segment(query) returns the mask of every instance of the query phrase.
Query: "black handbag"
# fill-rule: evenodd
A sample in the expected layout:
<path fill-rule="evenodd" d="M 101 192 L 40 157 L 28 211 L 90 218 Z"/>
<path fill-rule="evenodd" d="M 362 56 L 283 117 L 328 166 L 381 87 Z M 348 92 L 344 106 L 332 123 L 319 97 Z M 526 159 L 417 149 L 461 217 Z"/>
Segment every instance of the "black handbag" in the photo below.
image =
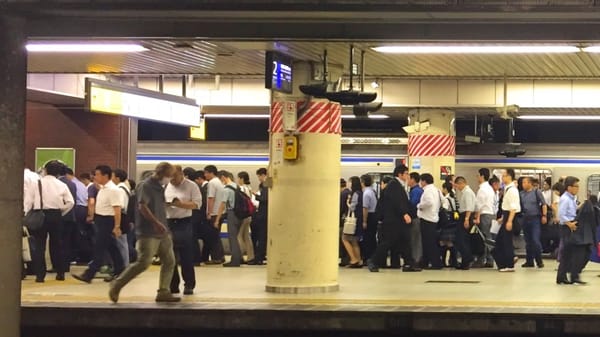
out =
<path fill-rule="evenodd" d="M 40 209 L 33 209 L 29 210 L 23 219 L 23 225 L 27 228 L 29 232 L 33 232 L 37 231 L 41 229 L 44 223 L 45 219 L 45 215 L 43 211 L 43 206 L 42 189 L 41 180 L 38 180 L 38 185 L 40 197 Z"/>

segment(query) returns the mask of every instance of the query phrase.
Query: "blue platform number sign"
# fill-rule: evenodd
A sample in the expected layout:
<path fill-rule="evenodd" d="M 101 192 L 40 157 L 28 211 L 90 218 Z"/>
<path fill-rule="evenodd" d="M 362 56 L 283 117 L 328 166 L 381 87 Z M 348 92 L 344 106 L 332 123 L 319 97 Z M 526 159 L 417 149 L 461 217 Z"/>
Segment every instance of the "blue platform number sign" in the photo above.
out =
<path fill-rule="evenodd" d="M 292 63 L 291 58 L 279 53 L 269 51 L 266 53 L 265 72 L 265 88 L 292 94 L 293 89 L 292 84 Z"/>
<path fill-rule="evenodd" d="M 452 175 L 452 167 L 450 166 L 440 166 L 440 179 L 443 181 L 448 177 Z"/>

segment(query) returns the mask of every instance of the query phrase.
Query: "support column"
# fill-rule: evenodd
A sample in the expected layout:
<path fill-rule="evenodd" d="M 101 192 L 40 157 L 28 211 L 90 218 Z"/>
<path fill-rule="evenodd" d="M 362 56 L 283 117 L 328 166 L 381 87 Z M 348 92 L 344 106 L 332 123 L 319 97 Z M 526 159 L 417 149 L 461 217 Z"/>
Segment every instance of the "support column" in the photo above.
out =
<path fill-rule="evenodd" d="M 416 171 L 420 173 L 431 173 L 437 186 L 441 186 L 446 176 L 455 173 L 455 114 L 452 110 L 432 109 L 418 109 L 409 111 L 408 135 L 409 133 L 408 145 L 409 167 L 410 171 Z"/>
<path fill-rule="evenodd" d="M 0 185 L 2 189 L 0 196 L 0 252 L 3 266 L 0 270 L 0 292 L 2 296 L 0 303 L 0 325 L 3 337 L 19 337 L 20 318 L 21 272 L 22 268 L 21 255 L 21 223 L 23 215 L 22 208 L 24 156 L 25 143 L 24 139 L 26 90 L 26 64 L 27 55 L 25 49 L 25 25 L 23 19 L 6 14 L 0 16 L 0 84 L 0 149 Z"/>
<path fill-rule="evenodd" d="M 271 138 L 270 175 L 272 184 L 269 192 L 268 237 L 267 291 L 279 293 L 311 293 L 336 291 L 340 288 L 338 284 L 339 182 L 341 171 L 341 105 L 326 100 L 300 101 L 296 95 L 296 99 L 289 96 L 275 98 L 272 104 L 270 134 Z M 284 132 L 284 110 L 289 110 L 299 109 L 296 132 Z M 298 143 L 298 157 L 294 160 L 283 159 L 287 144 L 285 136 L 296 135 Z M 301 75 L 307 75 L 308 71 L 300 71 L 299 66 L 295 64 L 294 83 L 307 83 L 300 79 Z"/>

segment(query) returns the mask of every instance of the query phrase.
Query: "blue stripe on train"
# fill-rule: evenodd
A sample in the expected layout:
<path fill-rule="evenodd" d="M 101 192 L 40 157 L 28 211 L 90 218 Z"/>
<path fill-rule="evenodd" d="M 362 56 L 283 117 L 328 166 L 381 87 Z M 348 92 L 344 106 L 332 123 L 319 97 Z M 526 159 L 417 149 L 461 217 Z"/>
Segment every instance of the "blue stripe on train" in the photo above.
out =
<path fill-rule="evenodd" d="M 268 162 L 268 156 L 205 156 L 171 155 L 137 155 L 137 160 L 164 161 L 198 161 L 209 162 L 214 161 L 237 162 L 250 162 L 255 161 Z M 394 163 L 394 158 L 384 157 L 342 157 L 342 162 L 349 163 L 363 163 L 361 162 L 377 163 L 381 162 L 390 163 Z"/>
<path fill-rule="evenodd" d="M 594 164 L 600 164 L 600 159 L 573 158 L 573 159 L 536 158 L 468 158 L 456 158 L 456 163 L 495 163 L 502 164 L 506 163 L 511 164 L 517 164 L 521 163 L 526 164 Z"/>

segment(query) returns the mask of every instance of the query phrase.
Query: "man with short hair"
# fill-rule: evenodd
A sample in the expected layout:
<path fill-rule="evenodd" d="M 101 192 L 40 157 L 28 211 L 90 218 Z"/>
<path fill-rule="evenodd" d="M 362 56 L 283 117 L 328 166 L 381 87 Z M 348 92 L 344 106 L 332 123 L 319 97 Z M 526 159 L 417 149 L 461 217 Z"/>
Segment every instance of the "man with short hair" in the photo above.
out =
<path fill-rule="evenodd" d="M 268 203 L 269 191 L 266 185 L 267 175 L 267 168 L 259 168 L 256 173 L 259 183 L 259 189 L 254 194 L 256 199 L 259 203 L 258 207 L 254 216 L 251 229 L 253 236 L 255 256 L 254 262 L 248 264 L 263 265 L 266 258 L 267 248 L 267 239 L 268 231 L 267 227 L 268 209 Z"/>
<path fill-rule="evenodd" d="M 96 239 L 93 260 L 83 274 L 71 274 L 76 279 L 83 282 L 90 283 L 103 264 L 104 257 L 106 252 L 110 254 L 113 264 L 113 269 L 114 275 L 118 275 L 124 268 L 123 258 L 119 250 L 117 241 L 121 234 L 121 221 L 123 201 L 121 196 L 119 190 L 111 179 L 112 175 L 112 169 L 106 165 L 98 165 L 95 171 L 95 182 L 101 186 L 96 199 L 96 203 L 94 221 L 96 232 Z"/>
<path fill-rule="evenodd" d="M 75 260 L 74 250 L 75 246 L 74 238 L 77 232 L 77 226 L 75 216 L 75 207 L 73 207 L 67 214 L 63 215 L 63 246 L 66 270 L 64 271 L 69 272 L 71 263 Z M 66 176 L 69 169 L 65 163 L 60 162 L 62 165 L 61 174 L 58 178 L 60 181 L 67 185 L 72 196 L 75 201 L 77 200 L 77 186 Z M 56 262 L 52 258 L 53 267 Z"/>
<path fill-rule="evenodd" d="M 526 268 L 534 267 L 534 260 L 539 269 L 544 267 L 542 259 L 541 230 L 541 226 L 547 224 L 547 206 L 544 198 L 541 192 L 533 187 L 533 179 L 525 176 L 522 182 L 523 189 L 520 193 L 521 213 L 522 227 L 526 244 L 526 262 L 520 266 Z"/>
<path fill-rule="evenodd" d="M 209 222 L 206 216 L 206 206 L 208 182 L 206 181 L 203 170 L 197 170 L 190 176 L 190 180 L 196 183 L 200 191 L 202 199 L 202 203 L 199 209 L 192 209 L 192 223 L 194 234 L 193 246 L 194 256 L 194 264 L 198 266 L 203 262 L 208 261 L 209 252 L 210 250 L 208 246 L 210 242 L 216 242 L 218 238 L 215 237 L 216 234 L 214 230 L 210 230 L 212 226 Z M 201 249 L 198 241 L 200 238 L 203 242 L 203 249 Z M 204 256 L 204 251 L 206 255 Z"/>
<path fill-rule="evenodd" d="M 479 184 L 479 188 L 476 195 L 476 200 L 475 213 L 473 219 L 473 224 L 479 227 L 479 229 L 486 239 L 491 239 L 491 233 L 490 231 L 492 222 L 495 218 L 494 207 L 494 201 L 495 193 L 488 181 L 490 178 L 490 170 L 486 168 L 480 168 L 477 176 Z M 484 254 L 477 257 L 477 261 L 472 267 L 480 267 L 493 268 L 493 258 L 491 254 L 491 250 L 485 244 Z"/>
<path fill-rule="evenodd" d="M 56 178 L 62 174 L 63 167 L 61 163 L 56 160 L 52 160 L 45 164 L 44 169 L 46 174 L 39 181 L 42 191 L 40 196 L 40 186 L 37 182 L 28 189 L 28 194 L 25 201 L 25 213 L 32 209 L 43 209 L 44 216 L 44 222 L 41 228 L 30 233 L 35 239 L 35 246 L 32 257 L 32 265 L 36 275 L 36 282 L 41 283 L 45 281 L 46 272 L 46 261 L 45 256 L 47 239 L 50 238 L 49 245 L 50 253 L 52 260 L 56 262 L 53 266 L 57 273 L 56 280 L 64 281 L 64 274 L 66 270 L 63 246 L 63 220 L 62 216 L 68 213 L 74 207 L 74 199 L 67 186 Z"/>
<path fill-rule="evenodd" d="M 514 262 L 513 229 L 513 222 L 517 213 L 521 211 L 519 192 L 515 180 L 515 174 L 514 169 L 506 169 L 502 176 L 502 180 L 505 185 L 501 207 L 502 211 L 501 225 L 496 240 L 496 245 L 493 251 L 494 257 L 497 267 L 500 272 L 514 272 Z"/>
<path fill-rule="evenodd" d="M 173 252 L 173 244 L 170 232 L 166 225 L 166 202 L 163 185 L 168 184 L 174 174 L 174 168 L 170 163 L 162 162 L 157 165 L 153 174 L 137 185 L 136 192 L 139 214 L 136 218 L 136 227 L 138 258 L 136 262 L 131 264 L 110 284 L 109 297 L 112 302 L 117 302 L 122 288 L 134 278 L 143 272 L 150 266 L 155 255 L 159 256 L 161 263 L 159 281 L 159 287 L 155 300 L 159 302 L 177 302 L 181 299 L 172 295 L 170 291 L 170 284 L 175 266 L 175 258 Z"/>
<path fill-rule="evenodd" d="M 211 242 L 206 245 L 207 249 L 210 249 L 211 261 L 206 261 L 207 264 L 221 264 L 225 262 L 223 245 L 220 238 L 222 223 L 225 217 L 223 214 L 217 214 L 220 206 L 220 198 L 224 188 L 222 183 L 217 176 L 217 168 L 213 165 L 209 165 L 204 168 L 204 173 L 205 177 L 208 182 L 207 189 L 207 202 L 206 217 L 210 224 L 210 229 L 217 234 L 210 237 L 216 238 L 214 242 Z M 218 215 L 219 215 L 219 223 L 214 223 Z"/>
<path fill-rule="evenodd" d="M 125 267 L 130 263 L 130 249 L 134 249 L 134 247 L 130 247 L 128 236 L 130 232 L 134 215 L 127 212 L 129 207 L 129 200 L 132 192 L 127 184 L 127 172 L 121 169 L 115 169 L 112 176 L 113 183 L 115 184 L 118 189 L 122 201 L 121 216 L 121 235 L 117 239 L 118 248 L 123 258 L 123 262 Z M 113 280 L 109 276 L 106 281 Z"/>
<path fill-rule="evenodd" d="M 455 180 L 455 184 L 458 204 L 458 209 L 460 216 L 457 227 L 456 240 L 456 247 L 461 256 L 461 263 L 455 268 L 465 270 L 470 269 L 473 259 L 470 238 L 472 215 L 475 210 L 476 199 L 476 195 L 468 185 L 466 179 L 459 175 Z"/>
<path fill-rule="evenodd" d="M 404 261 L 403 272 L 417 272 L 422 270 L 416 266 L 412 256 L 411 241 L 411 234 L 412 219 L 410 215 L 410 206 L 407 192 L 405 184 L 408 179 L 408 168 L 404 165 L 399 165 L 394 170 L 393 174 L 395 178 L 386 186 L 386 191 L 384 195 L 383 204 L 382 240 L 378 245 L 374 255 L 367 262 L 368 268 L 370 272 L 379 272 L 378 266 L 385 266 L 388 253 L 392 247 L 397 247 Z"/>
<path fill-rule="evenodd" d="M 242 262 L 242 255 L 238 240 L 237 239 L 239 232 L 242 219 L 239 219 L 234 212 L 235 202 L 235 193 L 239 186 L 233 181 L 233 174 L 227 171 L 219 171 L 218 176 L 224 187 L 222 192 L 223 196 L 220 200 L 216 214 L 217 214 L 214 223 L 215 229 L 222 222 L 221 219 L 222 214 L 226 211 L 227 217 L 227 227 L 229 242 L 231 253 L 231 261 L 222 265 L 225 267 L 239 267 Z"/>
<path fill-rule="evenodd" d="M 196 284 L 193 257 L 194 259 L 193 242 L 195 241 L 192 223 L 192 213 L 194 209 L 199 209 L 202 204 L 202 198 L 200 190 L 197 184 L 185 178 L 181 166 L 175 165 L 175 169 L 173 177 L 165 190 L 165 196 L 167 203 L 167 222 L 173 236 L 174 255 L 179 257 L 184 285 L 184 295 L 192 295 Z M 174 270 L 170 286 L 171 293 L 179 293 L 180 276 L 176 264 Z"/>
<path fill-rule="evenodd" d="M 417 214 L 417 206 L 420 202 L 423 193 L 423 189 L 420 185 L 420 175 L 416 172 L 410 172 L 407 184 L 409 188 L 410 214 L 412 219 L 411 234 L 412 256 L 419 265 L 422 259 L 423 253 L 422 241 L 420 224 L 420 220 Z"/>
<path fill-rule="evenodd" d="M 434 179 L 431 174 L 425 173 L 420 176 L 420 181 L 423 188 L 423 193 L 417 206 L 417 212 L 420 222 L 422 240 L 423 254 L 422 264 L 425 269 L 443 269 L 443 265 L 439 248 L 439 244 L 438 235 L 436 231 L 439 220 L 439 211 L 442 206 L 443 200 L 448 200 L 442 196 L 440 191 L 433 185 Z"/>
<path fill-rule="evenodd" d="M 374 189 L 372 188 L 373 180 L 371 176 L 365 174 L 360 177 L 363 193 L 362 197 L 363 213 L 362 211 L 363 219 L 362 224 L 364 229 L 363 244 L 361 250 L 366 257 L 372 256 L 376 250 L 377 242 L 377 228 L 378 222 L 376 214 L 377 203 L 378 201 Z"/>
<path fill-rule="evenodd" d="M 561 196 L 559 202 L 559 215 L 561 239 L 564 243 L 560 261 L 558 268 L 556 282 L 558 284 L 571 284 L 582 285 L 587 284 L 580 279 L 578 264 L 575 262 L 580 259 L 579 255 L 584 254 L 585 246 L 572 245 L 568 241 L 578 227 L 577 215 L 578 205 L 577 207 L 576 197 L 579 191 L 579 179 L 573 176 L 569 176 L 564 179 L 565 192 Z M 570 273 L 570 281 L 567 277 L 567 273 Z"/>

